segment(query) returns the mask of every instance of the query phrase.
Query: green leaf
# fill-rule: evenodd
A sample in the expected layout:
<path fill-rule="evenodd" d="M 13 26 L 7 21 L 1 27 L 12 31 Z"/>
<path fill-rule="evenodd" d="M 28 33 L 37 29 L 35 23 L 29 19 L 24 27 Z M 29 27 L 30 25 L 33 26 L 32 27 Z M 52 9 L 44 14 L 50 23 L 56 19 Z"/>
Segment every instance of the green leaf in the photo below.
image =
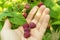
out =
<path fill-rule="evenodd" d="M 22 24 L 26 23 L 26 21 L 24 17 L 23 17 L 21 13 L 18 14 L 14 12 L 13 15 L 13 17 L 9 18 L 9 19 L 12 24 L 20 25 L 24 25 Z"/>
<path fill-rule="evenodd" d="M 3 22 L 0 22 L 0 32 L 2 30 Z"/>
<path fill-rule="evenodd" d="M 57 4 L 60 5 L 60 1 L 58 1 Z"/>
<path fill-rule="evenodd" d="M 53 18 L 58 19 L 59 13 L 58 13 L 55 11 L 51 9 L 50 10 L 50 17 Z"/>
<path fill-rule="evenodd" d="M 12 24 L 12 28 L 10 29 L 16 29 L 21 25 L 18 25 Z"/>
<path fill-rule="evenodd" d="M 0 32 L 2 28 L 2 24 L 0 22 Z"/>
<path fill-rule="evenodd" d="M 37 4 L 41 2 L 41 0 L 33 0 L 33 3 L 32 1 L 31 3 L 32 0 L 28 1 L 30 0 L 27 0 L 31 7 L 31 8 L 37 5 L 39 5 Z"/>
<path fill-rule="evenodd" d="M 0 21 L 2 21 L 7 17 L 13 17 L 13 15 L 7 11 L 5 12 L 0 13 Z"/>
<path fill-rule="evenodd" d="M 50 8 L 54 6 L 55 5 L 52 0 L 44 0 L 44 4 L 48 7 Z"/>
<path fill-rule="evenodd" d="M 5 12 L 0 13 L 0 21 L 3 22 L 4 22 L 5 19 L 8 18 L 12 24 L 13 27 L 11 28 L 15 29 L 19 27 L 17 26 L 20 26 L 24 24 L 25 22 L 26 24 L 26 20 L 23 16 L 22 13 L 14 12 L 9 11 L 5 11 Z M 13 26 L 14 25 L 16 26 Z"/>
<path fill-rule="evenodd" d="M 53 22 L 52 25 L 60 25 L 60 21 L 55 21 L 57 22 Z"/>

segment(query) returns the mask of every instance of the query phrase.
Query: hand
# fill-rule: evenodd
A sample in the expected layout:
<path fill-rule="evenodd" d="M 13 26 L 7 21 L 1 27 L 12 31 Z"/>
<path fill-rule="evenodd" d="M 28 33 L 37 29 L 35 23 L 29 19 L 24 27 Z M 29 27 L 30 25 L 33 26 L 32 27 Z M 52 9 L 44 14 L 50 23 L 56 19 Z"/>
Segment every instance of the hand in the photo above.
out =
<path fill-rule="evenodd" d="M 42 5 L 39 9 L 37 6 L 33 7 L 28 16 L 26 19 L 28 23 L 32 22 L 36 24 L 36 28 L 33 29 L 31 29 L 31 36 L 29 38 L 26 38 L 24 37 L 24 30 L 23 30 L 23 27 L 21 26 L 18 29 L 13 30 L 11 29 L 11 24 L 8 19 L 6 19 L 3 27 L 1 32 L 1 38 L 2 38 L 2 40 L 42 40 L 43 35 L 43 37 L 48 25 L 49 19 L 50 19 L 49 12 L 50 11 L 49 8 L 46 8 L 46 6 Z M 35 13 L 37 14 L 35 15 Z M 38 11 L 37 10 L 38 10 Z M 37 12 L 37 13 L 36 12 Z M 33 18 L 34 17 L 34 18 Z"/>

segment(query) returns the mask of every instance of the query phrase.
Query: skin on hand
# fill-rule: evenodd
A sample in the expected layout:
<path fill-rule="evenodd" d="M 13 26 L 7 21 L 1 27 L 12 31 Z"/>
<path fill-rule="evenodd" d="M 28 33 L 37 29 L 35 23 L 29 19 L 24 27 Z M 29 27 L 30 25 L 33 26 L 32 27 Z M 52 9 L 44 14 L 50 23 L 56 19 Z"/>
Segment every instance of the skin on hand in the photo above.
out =
<path fill-rule="evenodd" d="M 42 40 L 42 36 L 43 37 L 48 25 L 49 19 L 50 19 L 49 12 L 50 11 L 48 7 L 47 9 L 46 6 L 42 5 L 39 9 L 37 6 L 33 7 L 29 13 L 29 14 L 26 19 L 28 23 L 32 22 L 36 24 L 36 28 L 32 29 L 31 30 L 31 37 L 27 38 L 24 37 L 24 32 L 23 27 L 19 27 L 18 29 L 13 30 L 11 29 L 11 25 L 8 19 L 7 18 L 1 32 L 1 36 L 2 40 Z M 38 11 L 37 12 L 37 10 L 38 10 Z"/>

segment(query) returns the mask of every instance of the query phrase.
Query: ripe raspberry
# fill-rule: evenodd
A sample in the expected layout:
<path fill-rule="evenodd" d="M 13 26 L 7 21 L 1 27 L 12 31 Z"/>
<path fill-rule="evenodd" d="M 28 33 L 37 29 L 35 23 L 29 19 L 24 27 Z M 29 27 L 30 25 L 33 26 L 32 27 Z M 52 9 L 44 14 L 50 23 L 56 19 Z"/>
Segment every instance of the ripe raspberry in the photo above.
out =
<path fill-rule="evenodd" d="M 24 32 L 24 37 L 26 38 L 30 37 L 31 33 L 30 35 L 30 32 Z"/>
<path fill-rule="evenodd" d="M 24 28 L 24 32 L 30 32 L 30 28 Z"/>
<path fill-rule="evenodd" d="M 38 7 L 41 7 L 43 4 L 43 2 L 40 2 L 38 5 Z"/>
<path fill-rule="evenodd" d="M 23 26 L 24 30 L 26 28 L 29 28 L 29 24 L 27 23 L 26 22 Z"/>
<path fill-rule="evenodd" d="M 30 29 L 31 28 L 35 28 L 36 26 L 36 24 L 32 22 L 29 24 Z"/>

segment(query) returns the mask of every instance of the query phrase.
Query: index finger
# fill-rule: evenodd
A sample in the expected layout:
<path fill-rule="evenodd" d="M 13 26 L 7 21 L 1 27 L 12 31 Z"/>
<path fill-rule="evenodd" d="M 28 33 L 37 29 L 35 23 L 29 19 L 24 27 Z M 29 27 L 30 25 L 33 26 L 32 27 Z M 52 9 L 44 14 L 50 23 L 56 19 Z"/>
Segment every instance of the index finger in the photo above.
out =
<path fill-rule="evenodd" d="M 33 18 L 35 14 L 38 9 L 38 6 L 34 6 L 29 13 L 26 19 L 29 24 Z"/>

